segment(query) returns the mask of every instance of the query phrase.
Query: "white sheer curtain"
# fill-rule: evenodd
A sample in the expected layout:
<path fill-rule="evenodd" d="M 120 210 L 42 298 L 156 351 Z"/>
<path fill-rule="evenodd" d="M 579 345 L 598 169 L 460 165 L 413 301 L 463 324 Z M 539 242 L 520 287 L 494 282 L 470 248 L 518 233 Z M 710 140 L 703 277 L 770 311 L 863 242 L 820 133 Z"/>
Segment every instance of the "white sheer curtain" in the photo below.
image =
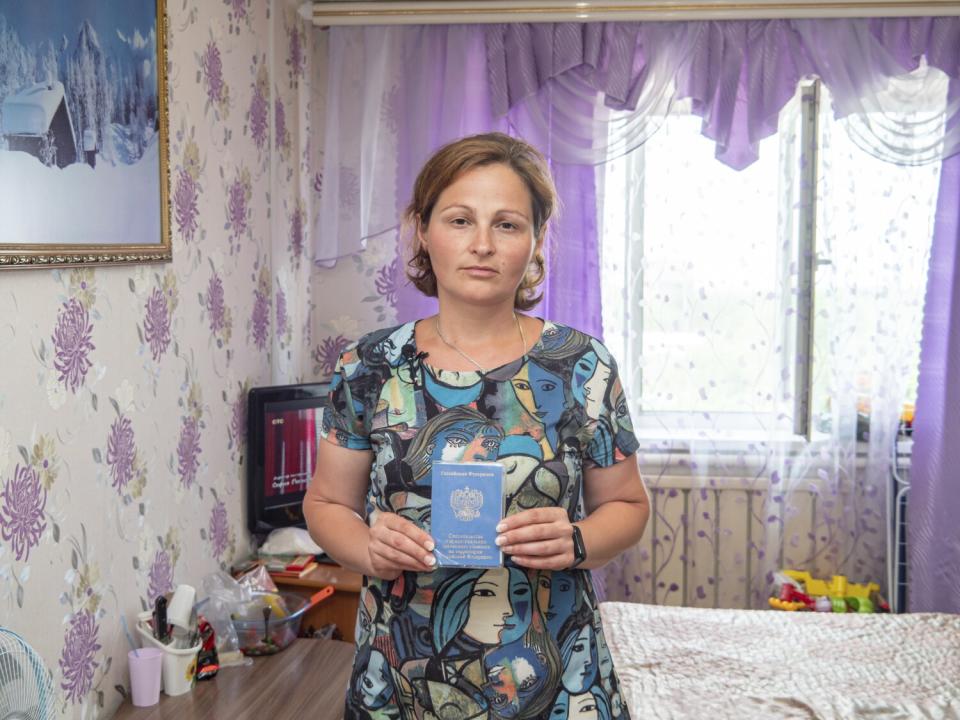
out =
<path fill-rule="evenodd" d="M 939 166 L 902 167 L 870 157 L 850 140 L 825 97 L 820 114 L 822 164 L 818 179 L 817 254 L 813 372 L 813 427 L 810 441 L 793 436 L 798 300 L 798 214 L 801 182 L 799 101 L 794 100 L 781 115 L 779 135 L 762 143 L 760 162 L 739 174 L 716 163 L 694 120 L 669 122 L 637 153 L 644 158 L 606 170 L 604 241 L 604 338 L 621 361 L 635 426 L 642 439 L 641 462 L 653 496 L 654 514 L 643 542 L 606 569 L 607 598 L 720 607 L 765 607 L 773 571 L 783 568 L 807 569 L 821 578 L 844 573 L 853 581 L 886 583 L 886 519 L 892 450 L 902 404 L 915 387 L 926 260 L 929 249 Z"/>
<path fill-rule="evenodd" d="M 325 110 L 323 136 L 317 142 L 322 149 L 316 174 L 322 188 L 316 214 L 312 219 L 316 264 L 330 266 L 338 259 L 363 251 L 367 238 L 395 229 L 397 221 L 394 184 L 396 179 L 396 135 L 398 90 L 404 65 L 402 39 L 407 28 L 363 27 L 331 31 L 328 37 L 323 100 Z M 313 33 L 323 32 L 315 27 Z"/>

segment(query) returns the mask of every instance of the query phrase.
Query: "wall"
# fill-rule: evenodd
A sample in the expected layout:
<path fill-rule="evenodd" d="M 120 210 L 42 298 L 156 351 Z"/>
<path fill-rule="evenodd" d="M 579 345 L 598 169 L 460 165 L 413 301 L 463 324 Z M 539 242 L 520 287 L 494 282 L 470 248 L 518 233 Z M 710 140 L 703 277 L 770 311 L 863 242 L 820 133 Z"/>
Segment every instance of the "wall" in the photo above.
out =
<path fill-rule="evenodd" d="M 128 683 L 121 615 L 131 620 L 158 595 L 183 582 L 199 585 L 202 577 L 248 551 L 243 485 L 244 392 L 253 385 L 297 380 L 312 372 L 309 352 L 309 302 L 297 302 L 309 281 L 308 236 L 304 227 L 304 148 L 309 135 L 308 106 L 299 95 L 311 58 L 304 57 L 305 28 L 294 13 L 295 3 L 263 0 L 169 0 L 170 148 L 174 260 L 170 264 L 86 269 L 11 271 L 0 274 L 0 623 L 20 633 L 38 650 L 52 674 L 58 717 L 108 717 L 122 700 L 120 689 Z"/>

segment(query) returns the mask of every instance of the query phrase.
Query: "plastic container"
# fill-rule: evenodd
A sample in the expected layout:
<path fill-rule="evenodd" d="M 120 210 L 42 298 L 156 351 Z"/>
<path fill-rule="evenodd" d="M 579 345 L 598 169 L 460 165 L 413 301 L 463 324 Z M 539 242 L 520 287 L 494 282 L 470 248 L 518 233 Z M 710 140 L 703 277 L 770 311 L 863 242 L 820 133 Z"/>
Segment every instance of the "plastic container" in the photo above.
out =
<path fill-rule="evenodd" d="M 308 600 L 294 593 L 282 592 L 278 593 L 253 593 L 253 600 L 244 606 L 235 610 L 232 616 L 233 625 L 238 637 L 240 650 L 246 655 L 251 656 L 273 654 L 289 646 L 298 635 L 302 618 L 307 609 L 317 602 L 312 598 Z M 275 610 L 278 606 L 276 600 L 277 594 L 281 597 L 286 607 L 286 614 L 282 615 Z M 266 606 L 271 606 L 271 612 L 265 624 L 262 610 Z"/>
<path fill-rule="evenodd" d="M 149 622 L 152 613 L 148 611 L 138 616 L 137 630 L 141 637 L 143 646 L 157 648 L 163 651 L 162 666 L 162 680 L 163 692 L 170 696 L 180 695 L 190 691 L 195 684 L 197 656 L 202 644 L 198 641 L 195 646 L 188 648 L 176 648 L 158 641 L 153 635 Z"/>

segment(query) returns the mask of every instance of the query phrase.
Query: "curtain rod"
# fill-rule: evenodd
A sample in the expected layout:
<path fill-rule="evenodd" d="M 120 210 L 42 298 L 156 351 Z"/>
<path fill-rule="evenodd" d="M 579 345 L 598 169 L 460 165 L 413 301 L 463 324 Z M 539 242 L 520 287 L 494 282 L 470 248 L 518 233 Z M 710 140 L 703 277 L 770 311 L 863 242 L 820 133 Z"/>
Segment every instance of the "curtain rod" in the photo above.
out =
<path fill-rule="evenodd" d="M 960 2 L 953 0 L 615 0 L 469 0 L 441 1 L 437 0 L 381 1 L 356 0 L 352 2 L 316 0 L 299 6 L 301 15 L 319 26 L 344 25 L 465 24 L 472 23 L 535 22 L 657 21 L 686 20 L 857 17 L 960 16 Z"/>

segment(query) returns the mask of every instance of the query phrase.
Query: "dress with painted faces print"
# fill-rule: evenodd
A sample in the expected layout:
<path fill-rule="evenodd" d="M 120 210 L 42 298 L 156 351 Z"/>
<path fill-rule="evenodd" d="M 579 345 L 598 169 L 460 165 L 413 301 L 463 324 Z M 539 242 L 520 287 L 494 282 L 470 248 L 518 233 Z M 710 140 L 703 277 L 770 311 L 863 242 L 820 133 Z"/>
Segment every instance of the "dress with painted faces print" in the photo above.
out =
<path fill-rule="evenodd" d="M 582 482 L 584 467 L 607 467 L 635 453 L 637 446 L 614 360 L 599 341 L 564 325 L 546 321 L 540 338 L 525 357 L 486 372 L 442 370 L 432 367 L 416 346 L 414 322 L 368 334 L 342 353 L 330 386 L 330 407 L 324 415 L 323 437 L 345 448 L 374 451 L 366 509 L 371 526 L 380 512 L 397 513 L 429 532 L 432 463 L 494 461 L 504 465 L 506 514 L 539 507 L 563 506 L 572 521 L 583 517 Z M 393 582 L 364 577 L 356 628 L 357 650 L 344 715 L 349 718 L 510 718 L 629 720 L 604 634 L 589 571 L 538 571 L 515 566 L 507 556 L 503 568 L 492 570 L 440 568 L 428 573 L 405 572 Z"/>

